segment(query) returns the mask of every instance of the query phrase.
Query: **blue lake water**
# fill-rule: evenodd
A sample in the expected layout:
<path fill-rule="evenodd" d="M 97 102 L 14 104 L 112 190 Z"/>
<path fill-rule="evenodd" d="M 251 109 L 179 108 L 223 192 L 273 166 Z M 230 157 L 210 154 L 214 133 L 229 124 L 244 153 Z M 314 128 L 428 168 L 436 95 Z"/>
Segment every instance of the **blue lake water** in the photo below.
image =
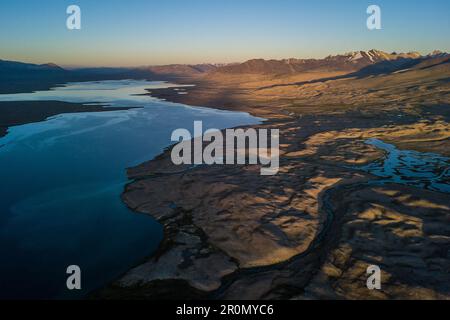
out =
<path fill-rule="evenodd" d="M 161 82 L 123 80 L 79 83 L 73 83 L 52 90 L 26 94 L 0 95 L 0 101 L 47 100 L 89 103 L 105 103 L 114 107 L 142 107 L 137 109 L 90 113 L 65 114 L 52 117 L 42 122 L 12 127 L 7 135 L 0 139 L 0 298 L 79 298 L 111 281 L 148 256 L 156 249 L 162 237 L 162 227 L 149 216 L 134 213 L 121 202 L 120 196 L 127 181 L 126 168 L 153 158 L 169 145 L 172 131 L 177 128 L 185 128 L 193 132 L 193 121 L 202 120 L 205 128 L 222 128 L 258 123 L 262 120 L 244 113 L 222 111 L 170 103 L 142 95 L 146 88 L 158 88 L 171 86 Z M 66 287 L 66 268 L 70 265 L 80 265 L 82 273 L 82 291 L 69 291 Z"/>
<path fill-rule="evenodd" d="M 365 142 L 386 152 L 385 158 L 357 168 L 375 175 L 382 178 L 378 183 L 395 183 L 408 185 L 424 189 L 446 193 L 450 193 L 450 159 L 434 153 L 425 153 L 407 150 L 399 150 L 393 145 L 389 144 L 377 139 L 370 139 Z"/>

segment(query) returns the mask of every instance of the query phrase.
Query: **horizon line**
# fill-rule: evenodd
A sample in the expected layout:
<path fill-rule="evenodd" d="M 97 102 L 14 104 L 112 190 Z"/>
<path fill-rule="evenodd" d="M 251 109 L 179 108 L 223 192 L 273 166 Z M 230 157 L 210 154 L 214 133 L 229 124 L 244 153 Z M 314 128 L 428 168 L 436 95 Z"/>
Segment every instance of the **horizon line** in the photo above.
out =
<path fill-rule="evenodd" d="M 373 50 L 384 52 L 390 54 L 399 54 L 418 53 L 422 56 L 426 56 L 436 51 L 444 53 L 448 53 L 447 50 L 434 49 L 430 52 L 426 52 L 419 50 L 397 51 L 399 50 L 385 50 L 372 48 L 368 50 L 355 50 L 338 53 L 334 52 L 320 57 L 316 56 L 312 57 L 296 57 L 292 56 L 288 58 L 262 57 L 258 57 L 231 62 L 208 62 L 186 63 L 179 62 L 155 64 L 125 65 L 108 65 L 86 64 L 74 64 L 58 63 L 53 61 L 41 62 L 43 61 L 38 62 L 31 60 L 22 60 L 6 58 L 0 58 L 0 61 L 7 61 L 39 65 L 54 64 L 60 67 L 67 69 L 100 68 L 115 68 L 119 69 L 134 68 L 143 68 L 163 66 L 181 65 L 190 66 L 211 64 L 212 65 L 223 65 L 238 64 L 253 60 L 267 60 L 265 61 L 275 60 L 282 61 L 280 60 L 301 59 L 315 59 L 317 60 L 324 59 L 331 56 L 345 55 L 351 53 L 365 51 L 365 52 Z"/>

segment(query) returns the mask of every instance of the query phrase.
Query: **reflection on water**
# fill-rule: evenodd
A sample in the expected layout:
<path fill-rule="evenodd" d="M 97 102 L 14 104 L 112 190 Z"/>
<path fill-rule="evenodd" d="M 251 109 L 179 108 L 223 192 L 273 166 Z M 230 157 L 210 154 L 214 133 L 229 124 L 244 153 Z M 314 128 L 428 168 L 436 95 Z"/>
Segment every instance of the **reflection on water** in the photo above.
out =
<path fill-rule="evenodd" d="M 76 298 L 112 280 L 149 255 L 157 247 L 162 236 L 161 226 L 149 216 L 133 213 L 119 199 L 127 180 L 125 169 L 154 157 L 170 144 L 170 137 L 173 130 L 180 127 L 192 130 L 193 122 L 200 119 L 208 128 L 224 128 L 261 122 L 245 113 L 220 111 L 206 108 L 197 108 L 165 102 L 143 95 L 146 88 L 167 87 L 163 82 L 127 81 L 108 81 L 70 84 L 65 87 L 29 94 L 0 95 L 0 101 L 29 100 L 56 100 L 68 102 L 97 102 L 119 107 L 129 106 L 142 108 L 107 112 L 67 114 L 52 117 L 45 121 L 10 128 L 8 135 L 0 139 L 0 206 L 0 298 Z M 73 264 L 80 265 L 82 272 L 82 292 L 70 292 L 66 290 L 66 267 Z"/>
<path fill-rule="evenodd" d="M 375 175 L 384 178 L 382 182 L 390 182 L 409 185 L 417 187 L 441 192 L 450 193 L 450 159 L 437 154 L 412 151 L 399 150 L 394 146 L 377 139 L 370 139 L 365 142 L 385 151 L 386 155 L 384 159 L 373 162 L 365 166 L 358 168 Z"/>

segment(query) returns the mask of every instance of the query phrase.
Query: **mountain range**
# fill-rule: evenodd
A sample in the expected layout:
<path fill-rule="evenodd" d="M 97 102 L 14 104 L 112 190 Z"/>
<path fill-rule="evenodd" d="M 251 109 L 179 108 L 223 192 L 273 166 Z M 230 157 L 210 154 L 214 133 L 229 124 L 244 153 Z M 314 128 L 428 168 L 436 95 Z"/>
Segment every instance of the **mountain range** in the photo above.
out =
<path fill-rule="evenodd" d="M 362 75 L 394 72 L 420 65 L 433 65 L 441 63 L 448 63 L 450 55 L 446 53 L 438 51 L 423 56 L 417 52 L 399 53 L 394 52 L 388 53 L 375 49 L 368 51 L 358 51 L 329 56 L 322 59 L 289 59 L 275 60 L 253 59 L 242 63 L 224 64 L 204 64 L 190 65 L 178 64 L 132 68 L 88 68 L 67 70 L 53 63 L 41 64 L 34 64 L 11 61 L 0 60 L 0 93 L 22 92 L 47 89 L 52 86 L 72 81 L 89 81 L 130 78 L 135 79 L 158 80 L 168 80 L 206 76 L 211 77 L 225 75 L 257 74 L 268 75 L 286 75 L 299 74 L 305 72 L 330 72 L 339 71 L 351 73 L 356 72 Z"/>
<path fill-rule="evenodd" d="M 240 74 L 244 73 L 251 74 L 293 74 L 302 72 L 319 71 L 347 71 L 352 72 L 361 70 L 364 68 L 382 63 L 384 69 L 392 70 L 413 63 L 419 63 L 430 58 L 443 57 L 448 57 L 449 54 L 436 51 L 426 56 L 423 56 L 416 52 L 402 53 L 388 53 L 374 49 L 369 51 L 357 51 L 339 55 L 329 56 L 323 59 L 292 59 L 274 60 L 254 59 L 243 63 L 226 66 L 219 68 L 214 71 L 219 73 Z"/>

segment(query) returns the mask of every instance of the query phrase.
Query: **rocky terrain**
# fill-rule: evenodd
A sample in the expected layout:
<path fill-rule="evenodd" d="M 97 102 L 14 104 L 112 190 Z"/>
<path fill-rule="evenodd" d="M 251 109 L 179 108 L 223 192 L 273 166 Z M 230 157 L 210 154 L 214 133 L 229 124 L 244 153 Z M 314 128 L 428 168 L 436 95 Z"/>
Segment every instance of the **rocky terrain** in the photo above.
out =
<path fill-rule="evenodd" d="M 386 153 L 365 142 L 372 137 L 394 144 L 397 148 L 450 156 L 450 57 L 438 51 L 424 57 L 416 53 L 398 54 L 373 50 L 361 51 L 319 59 L 253 60 L 240 64 L 221 66 L 214 65 L 145 67 L 131 70 L 116 69 L 78 70 L 78 74 L 114 78 L 127 74 L 144 78 L 154 76 L 176 79 L 180 84 L 196 84 L 191 87 L 173 88 L 148 91 L 150 95 L 175 102 L 249 112 L 267 120 L 258 127 L 280 130 L 280 171 L 278 175 L 261 177 L 259 165 L 195 166 L 174 166 L 170 160 L 170 148 L 156 158 L 128 170 L 130 181 L 121 197 L 127 206 L 139 213 L 151 215 L 164 226 L 165 237 L 156 253 L 105 288 L 93 294 L 93 298 L 125 298 L 292 299 L 450 299 L 450 194 L 407 184 L 381 182 L 381 178 L 361 169 L 366 164 L 383 161 Z M 366 286 L 366 268 L 374 263 L 382 269 L 382 290 L 368 290 Z"/>
<path fill-rule="evenodd" d="M 324 107 L 314 112 L 287 104 L 286 108 L 256 107 L 243 103 L 239 108 L 248 108 L 255 114 L 269 118 L 261 127 L 280 128 L 281 146 L 281 167 L 278 176 L 260 177 L 258 166 L 235 166 L 179 167 L 172 165 L 169 150 L 155 159 L 129 170 L 129 177 L 133 180 L 122 194 L 124 202 L 135 211 L 152 215 L 165 226 L 165 238 L 157 254 L 141 265 L 131 270 L 112 285 L 96 294 L 97 298 L 189 298 L 248 299 L 450 299 L 449 275 L 450 221 L 449 195 L 398 184 L 372 184 L 380 179 L 357 168 L 362 165 L 382 159 L 384 152 L 364 143 L 369 138 L 379 138 L 403 147 L 449 155 L 450 134 L 447 93 L 449 89 L 441 86 L 434 89 L 445 95 L 434 95 L 446 105 L 424 108 L 412 104 L 403 108 L 395 103 L 389 111 L 383 103 L 378 110 L 365 100 L 357 111 L 345 105 L 339 110 Z M 369 291 L 366 286 L 366 268 L 374 263 L 383 269 L 381 291 Z M 422 92 L 416 91 L 417 95 L 402 98 L 420 100 Z M 400 78 L 401 87 L 396 88 L 399 93 L 405 82 Z"/>

